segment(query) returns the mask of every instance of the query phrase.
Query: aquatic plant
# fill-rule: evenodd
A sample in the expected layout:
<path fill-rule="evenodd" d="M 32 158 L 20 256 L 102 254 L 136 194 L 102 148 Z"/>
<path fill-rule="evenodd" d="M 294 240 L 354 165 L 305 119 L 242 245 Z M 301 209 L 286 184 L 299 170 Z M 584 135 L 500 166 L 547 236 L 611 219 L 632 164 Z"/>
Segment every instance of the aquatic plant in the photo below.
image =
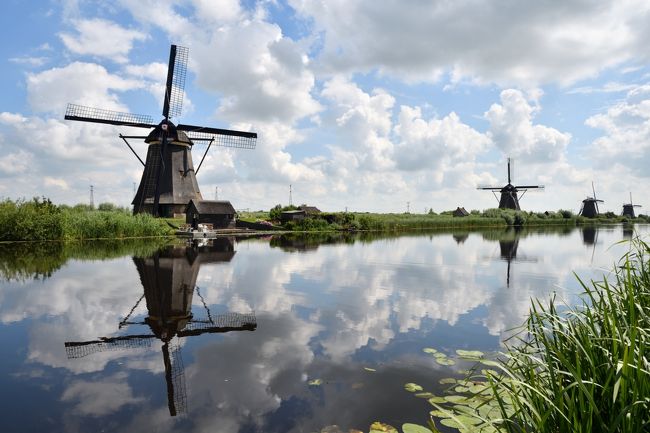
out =
<path fill-rule="evenodd" d="M 650 363 L 648 359 L 650 340 L 650 246 L 637 238 L 630 252 L 624 255 L 610 277 L 597 282 L 580 282 L 584 290 L 579 306 L 559 305 L 554 297 L 545 302 L 535 299 L 524 326 L 506 342 L 506 349 L 496 360 L 478 359 L 479 365 L 464 379 L 445 379 L 450 386 L 447 395 L 427 397 L 435 409 L 430 414 L 443 425 L 465 432 L 641 432 L 650 430 Z M 478 355 L 459 351 L 459 356 Z"/>

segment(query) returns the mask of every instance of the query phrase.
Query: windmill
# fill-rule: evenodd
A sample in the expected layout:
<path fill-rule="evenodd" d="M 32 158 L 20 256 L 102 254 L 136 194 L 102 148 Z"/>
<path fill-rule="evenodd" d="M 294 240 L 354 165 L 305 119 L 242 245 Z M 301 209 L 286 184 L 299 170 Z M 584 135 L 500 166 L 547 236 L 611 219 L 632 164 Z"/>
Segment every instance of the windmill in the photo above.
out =
<path fill-rule="evenodd" d="M 598 202 L 603 203 L 604 201 L 596 198 L 595 188 L 592 180 L 592 185 L 593 197 L 588 197 L 582 201 L 582 206 L 578 216 L 583 216 L 589 218 L 594 218 L 599 215 Z"/>
<path fill-rule="evenodd" d="M 110 337 L 102 337 L 96 340 L 64 343 L 68 359 L 82 358 L 99 352 L 149 347 L 156 338 L 161 341 L 167 391 L 169 414 L 173 416 L 186 412 L 186 396 L 183 365 L 180 347 L 180 339 L 208 333 L 220 333 L 245 330 L 254 331 L 257 326 L 255 314 L 227 313 L 213 316 L 204 301 L 199 288 L 195 283 L 201 264 L 230 261 L 235 253 L 231 241 L 225 237 L 208 241 L 206 245 L 201 245 L 196 242 L 189 247 L 169 246 L 147 258 L 134 257 L 133 260 L 138 270 L 144 291 L 128 314 L 119 322 L 118 329 L 133 326 L 146 325 L 150 332 L 144 333 L 140 332 Z M 192 300 L 194 292 L 199 297 L 206 313 L 194 316 L 192 309 Z M 142 320 L 130 319 L 144 298 L 146 302 L 147 314 Z"/>
<path fill-rule="evenodd" d="M 498 208 L 501 209 L 509 209 L 520 210 L 519 199 L 522 198 L 528 189 L 544 189 L 544 186 L 540 185 L 520 185 L 516 186 L 511 183 L 511 160 L 509 157 L 507 160 L 508 184 L 502 187 L 488 186 L 480 186 L 476 189 L 483 190 L 488 190 L 492 191 L 496 198 L 496 191 L 500 191 L 500 200 L 498 197 L 497 199 L 499 203 Z M 523 192 L 520 198 L 517 194 L 521 189 Z"/>
<path fill-rule="evenodd" d="M 140 183 L 132 203 L 134 213 L 146 212 L 158 216 L 170 217 L 175 215 L 184 214 L 186 206 L 191 199 L 202 200 L 196 176 L 206 155 L 212 144 L 225 147 L 247 149 L 255 149 L 257 133 L 182 124 L 175 125 L 170 119 L 181 115 L 188 56 L 188 48 L 171 44 L 164 102 L 162 111 L 163 119 L 156 126 L 150 116 L 118 112 L 72 104 L 68 104 L 65 115 L 66 120 L 108 124 L 149 129 L 153 129 L 147 136 L 127 135 L 119 135 L 144 167 Z M 191 153 L 192 147 L 197 140 L 209 143 L 198 167 L 194 170 Z M 127 139 L 142 139 L 149 145 L 145 162 L 138 156 Z"/>
<path fill-rule="evenodd" d="M 623 204 L 623 208 L 622 215 L 631 218 L 636 218 L 634 208 L 637 207 L 641 207 L 641 205 L 637 205 L 633 204 L 631 191 L 630 193 L 630 203 L 628 204 Z"/>

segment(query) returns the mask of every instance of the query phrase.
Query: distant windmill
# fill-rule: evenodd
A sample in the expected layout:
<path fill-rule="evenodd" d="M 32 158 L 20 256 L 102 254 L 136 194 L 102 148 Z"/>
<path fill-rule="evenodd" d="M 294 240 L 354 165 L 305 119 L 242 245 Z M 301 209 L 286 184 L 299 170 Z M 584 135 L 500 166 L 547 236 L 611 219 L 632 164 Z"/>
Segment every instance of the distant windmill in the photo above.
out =
<path fill-rule="evenodd" d="M 132 202 L 134 214 L 143 212 L 166 217 L 185 213 L 185 207 L 191 199 L 202 200 L 201 193 L 195 176 L 212 144 L 226 147 L 250 149 L 255 149 L 257 134 L 252 132 L 246 132 L 182 124 L 175 125 L 168 119 L 180 116 L 182 107 L 188 55 L 188 48 L 171 45 L 163 109 L 163 120 L 156 126 L 150 116 L 124 113 L 72 104 L 68 104 L 65 119 L 70 120 L 153 129 L 147 136 L 120 136 L 142 164 L 144 168 L 139 187 Z M 208 145 L 198 168 L 194 170 L 191 154 L 191 149 L 195 141 L 207 141 Z M 134 150 L 126 139 L 142 139 L 149 144 L 145 163 Z"/>
<path fill-rule="evenodd" d="M 498 209 L 511 209 L 520 210 L 519 199 L 524 197 L 523 196 L 528 189 L 544 189 L 544 186 L 540 185 L 520 185 L 516 186 L 511 184 L 511 158 L 507 158 L 508 184 L 502 187 L 490 186 L 480 186 L 476 189 L 483 190 L 489 190 L 493 192 L 500 191 L 500 198 L 496 198 L 499 202 Z M 523 192 L 520 198 L 517 194 L 521 189 Z"/>
<path fill-rule="evenodd" d="M 603 203 L 604 201 L 596 198 L 595 188 L 592 180 L 592 185 L 593 197 L 588 197 L 582 201 L 582 207 L 578 215 L 590 218 L 594 218 L 599 215 L 598 202 Z"/>
<path fill-rule="evenodd" d="M 634 208 L 637 207 L 641 207 L 641 205 L 634 205 L 632 199 L 632 195 L 630 191 L 630 203 L 628 204 L 623 204 L 623 208 L 622 215 L 625 216 L 632 218 L 635 218 L 635 213 Z"/>

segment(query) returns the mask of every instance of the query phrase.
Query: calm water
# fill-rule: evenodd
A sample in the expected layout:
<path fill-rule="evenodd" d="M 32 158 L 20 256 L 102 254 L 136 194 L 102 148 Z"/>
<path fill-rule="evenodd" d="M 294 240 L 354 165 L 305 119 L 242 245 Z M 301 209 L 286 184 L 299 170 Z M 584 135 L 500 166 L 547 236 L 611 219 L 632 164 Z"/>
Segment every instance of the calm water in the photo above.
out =
<path fill-rule="evenodd" d="M 3 355 L 0 365 L 0 432 L 171 431 L 250 432 L 313 432 L 330 425 L 366 430 L 375 419 L 400 426 L 404 421 L 425 424 L 430 405 L 402 389 L 405 382 L 417 382 L 432 391 L 439 389 L 438 380 L 466 366 L 441 367 L 421 349 L 431 346 L 452 355 L 455 349 L 498 350 L 507 330 L 521 323 L 532 296 L 545 298 L 551 293 L 573 303 L 579 290 L 573 271 L 585 278 L 599 278 L 628 247 L 614 243 L 632 235 L 620 226 L 602 228 L 531 231 L 450 232 L 396 237 L 282 237 L 247 239 L 224 238 L 205 245 L 164 245 L 141 242 L 25 245 L 0 248 L 0 343 Z M 645 236 L 649 227 L 637 226 L 636 230 Z M 309 385 L 315 379 L 323 380 L 320 385 Z"/>

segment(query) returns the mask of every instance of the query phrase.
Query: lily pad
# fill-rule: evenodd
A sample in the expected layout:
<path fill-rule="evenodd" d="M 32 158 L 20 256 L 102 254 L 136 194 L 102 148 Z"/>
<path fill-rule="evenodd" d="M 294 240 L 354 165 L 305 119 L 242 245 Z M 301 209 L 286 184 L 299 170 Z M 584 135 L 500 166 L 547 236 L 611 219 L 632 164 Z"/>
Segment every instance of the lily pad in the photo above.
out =
<path fill-rule="evenodd" d="M 376 421 L 371 424 L 369 433 L 398 433 L 398 430 L 394 427 L 390 425 L 386 424 Z"/>
<path fill-rule="evenodd" d="M 309 381 L 308 380 L 308 385 L 313 386 L 319 386 L 323 383 L 322 379 L 313 379 Z"/>
<path fill-rule="evenodd" d="M 456 403 L 463 402 L 467 400 L 467 398 L 463 396 L 457 395 L 448 395 L 450 396 L 445 396 L 444 398 L 447 402 Z"/>
<path fill-rule="evenodd" d="M 408 383 L 404 385 L 405 390 L 410 392 L 414 392 L 423 391 L 422 385 L 421 387 L 420 385 L 413 383 Z"/>
<path fill-rule="evenodd" d="M 499 362 L 492 360 L 481 359 L 480 361 L 483 365 L 495 367 L 500 367 L 501 365 Z"/>
<path fill-rule="evenodd" d="M 365 370 L 369 372 L 376 372 L 376 369 L 368 367 L 364 367 L 364 371 Z"/>
<path fill-rule="evenodd" d="M 439 381 L 440 384 L 453 384 L 457 383 L 457 380 L 453 378 L 444 378 Z"/>
<path fill-rule="evenodd" d="M 428 402 L 431 404 L 438 404 L 445 403 L 447 402 L 444 397 L 434 396 L 430 398 L 429 397 Z"/>
<path fill-rule="evenodd" d="M 439 358 L 446 358 L 447 356 L 446 354 L 439 352 L 435 352 L 437 353 L 433 353 L 433 356 L 438 359 Z"/>
<path fill-rule="evenodd" d="M 472 351 L 460 349 L 456 350 L 457 355 L 461 357 L 461 358 L 478 359 L 484 357 L 484 353 L 480 351 Z"/>
<path fill-rule="evenodd" d="M 433 348 L 428 347 L 423 349 L 423 352 L 431 354 L 437 353 L 438 352 L 437 350 Z"/>
<path fill-rule="evenodd" d="M 429 392 L 421 392 L 415 394 L 415 397 L 428 399 L 434 397 L 435 397 L 435 395 Z"/>
<path fill-rule="evenodd" d="M 448 366 L 455 365 L 456 362 L 454 360 L 444 357 L 446 358 L 436 358 L 435 361 L 439 364 L 444 366 Z"/>
<path fill-rule="evenodd" d="M 403 433 L 432 433 L 430 429 L 427 428 L 420 425 L 410 423 L 406 423 L 402 425 L 402 429 Z"/>

